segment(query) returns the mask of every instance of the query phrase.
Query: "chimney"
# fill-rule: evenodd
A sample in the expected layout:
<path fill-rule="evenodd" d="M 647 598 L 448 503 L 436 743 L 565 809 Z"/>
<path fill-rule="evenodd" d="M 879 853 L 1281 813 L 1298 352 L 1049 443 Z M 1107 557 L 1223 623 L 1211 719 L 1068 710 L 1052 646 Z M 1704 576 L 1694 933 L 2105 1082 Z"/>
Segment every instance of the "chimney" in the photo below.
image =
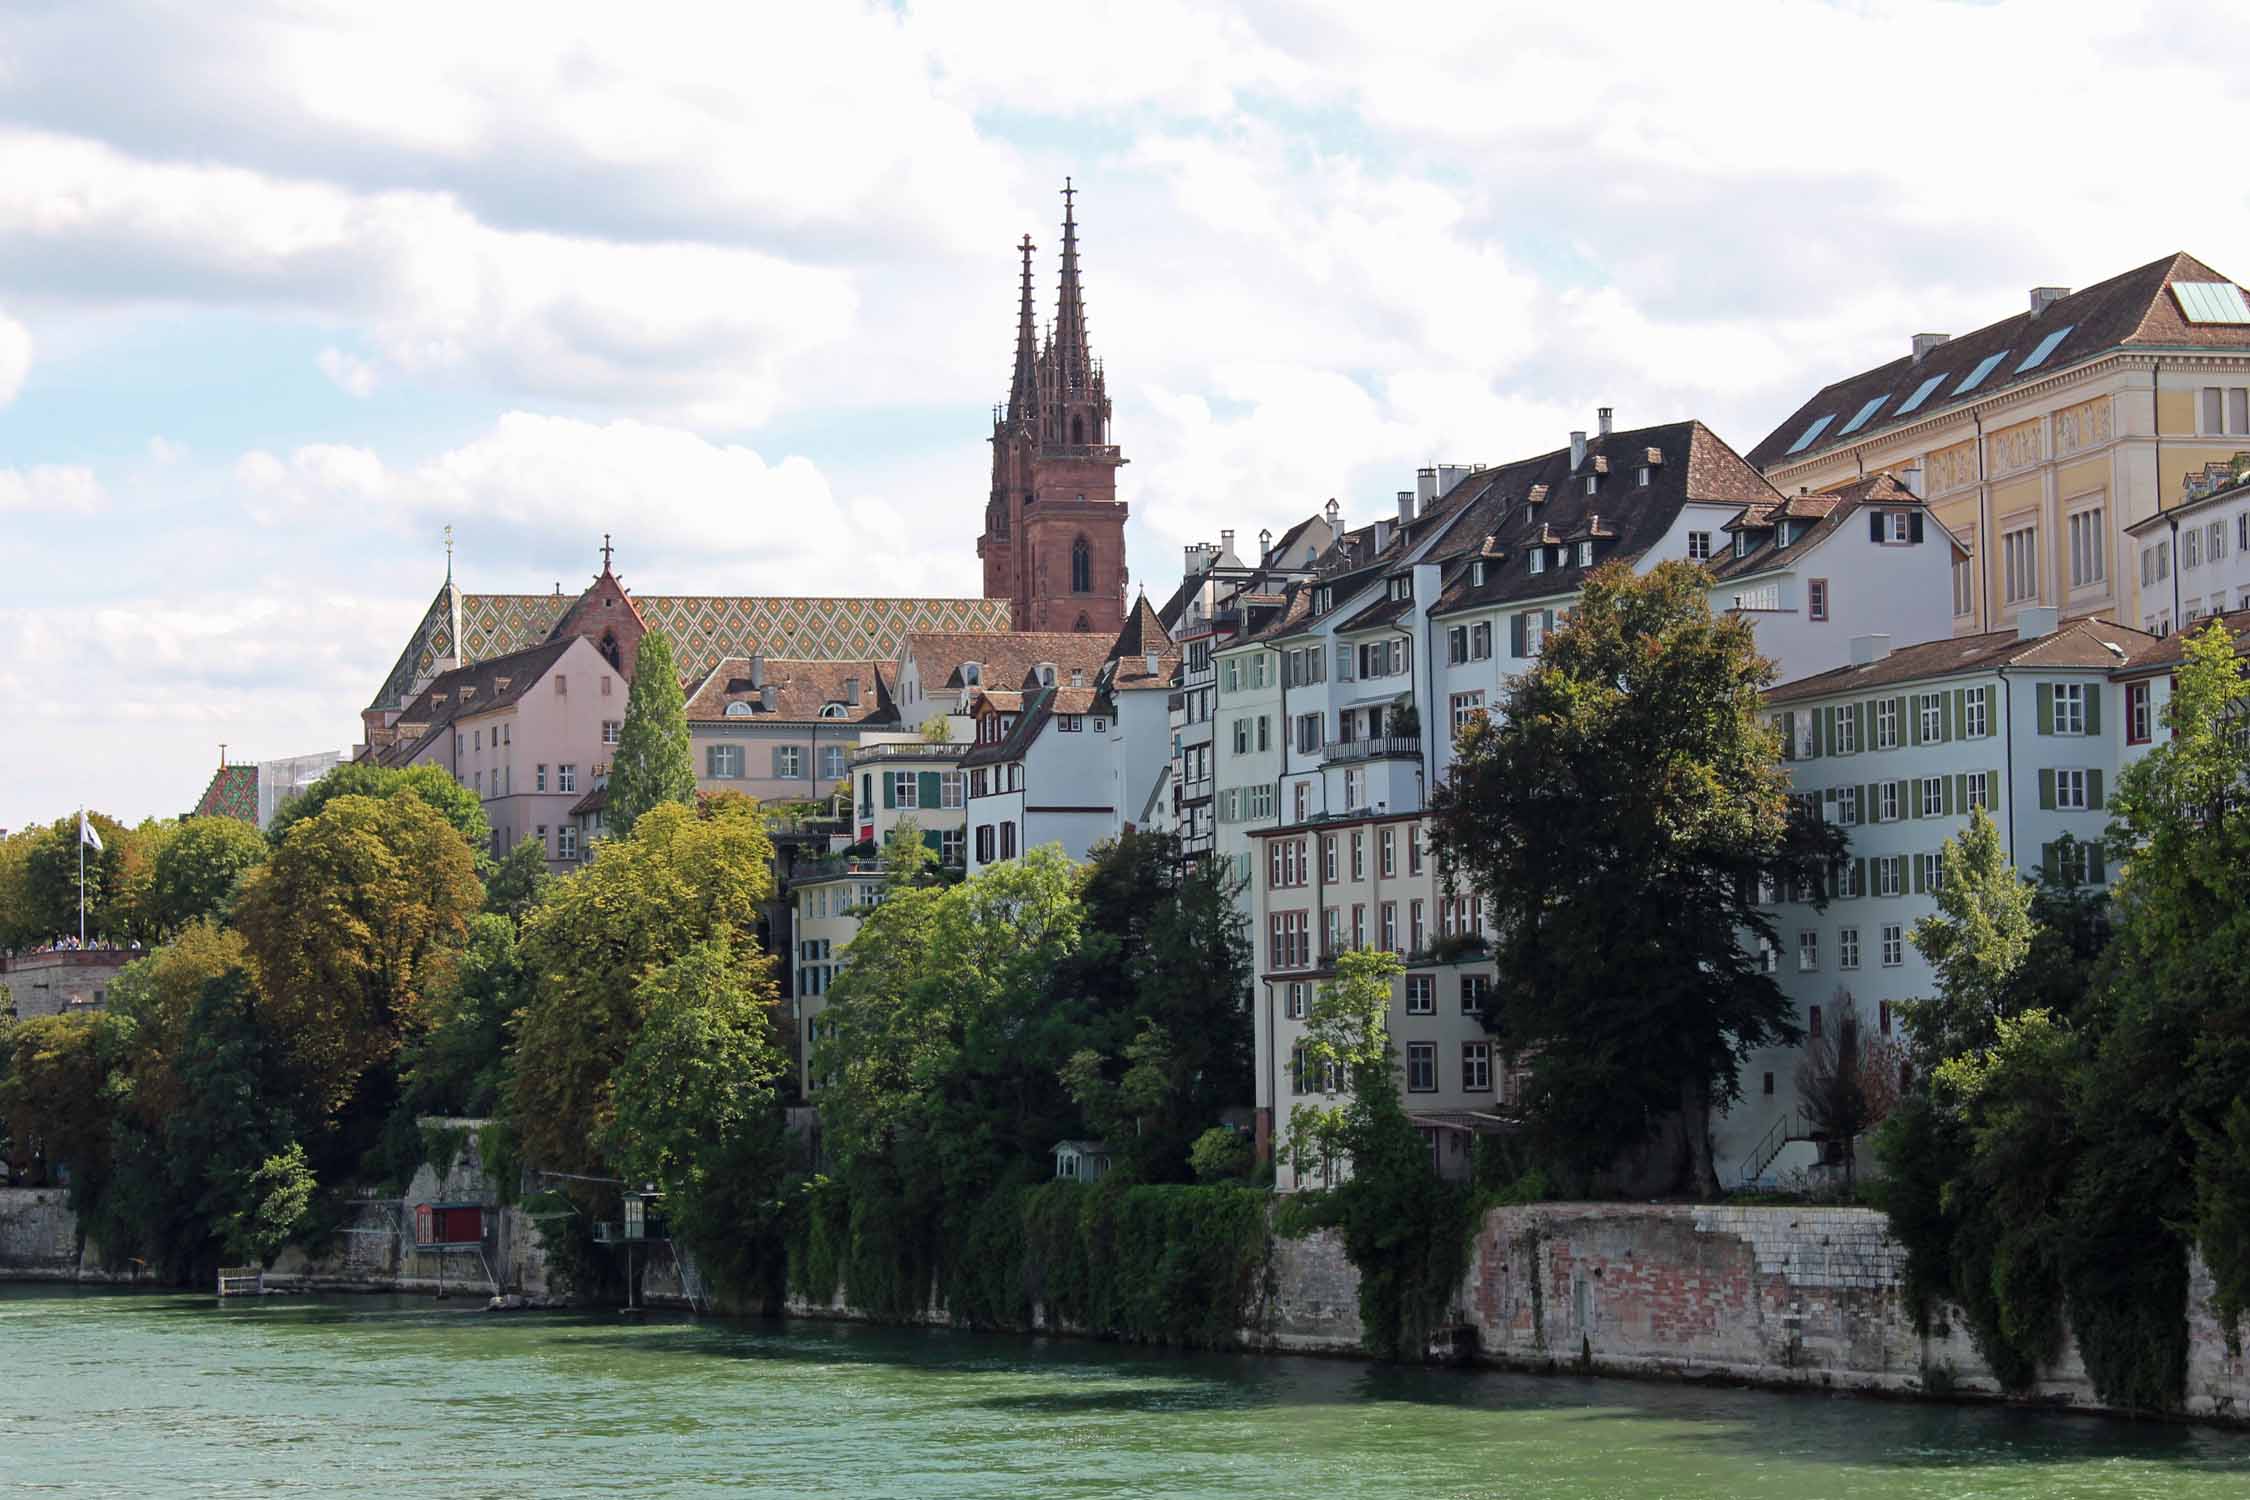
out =
<path fill-rule="evenodd" d="M 763 711 L 770 712 L 776 711 L 778 690 L 776 686 L 768 684 L 760 686 L 758 690 L 761 707 Z"/>
<path fill-rule="evenodd" d="M 1606 437 L 1611 435 L 1613 427 L 1613 408 L 1609 406 L 1602 406 L 1597 409 L 1599 436 Z"/>
<path fill-rule="evenodd" d="M 762 652 L 754 652 L 750 660 L 749 672 L 751 686 L 755 689 L 762 689 L 764 685 L 765 670 Z"/>
<path fill-rule="evenodd" d="M 1270 528 L 1262 528 L 1259 534 L 1259 554 L 1262 565 L 1270 557 L 1272 546 L 1272 533 Z"/>
<path fill-rule="evenodd" d="M 219 765 L 221 769 L 227 768 L 227 750 L 228 746 L 225 742 L 221 742 L 219 746 Z"/>
<path fill-rule="evenodd" d="M 1425 467 L 1417 470 L 1416 483 L 1416 495 L 1418 504 L 1425 508 L 1437 499 L 1437 470 L 1433 467 Z"/>
<path fill-rule="evenodd" d="M 2059 624 L 2059 608 L 2055 606 L 2024 607 L 2016 613 L 2019 640 L 2035 640 L 2055 632 Z"/>
<path fill-rule="evenodd" d="M 1415 492 L 1411 490 L 1401 490 L 1396 493 L 1398 523 L 1403 526 L 1412 522 L 1416 512 L 1416 499 Z"/>
<path fill-rule="evenodd" d="M 1231 528 L 1221 529 L 1220 557 L 1233 553 L 1236 531 Z"/>
<path fill-rule="evenodd" d="M 1391 523 L 1386 519 L 1379 519 L 1372 523 L 1372 549 L 1375 554 L 1381 554 L 1388 544 L 1391 536 Z"/>
<path fill-rule="evenodd" d="M 1918 364 L 1927 354 L 1950 340 L 1950 335 L 1944 333 L 1926 332 L 1913 335 L 1911 340 L 1912 360 Z"/>
<path fill-rule="evenodd" d="M 858 707 L 861 703 L 861 680 L 856 676 L 845 678 L 844 689 L 844 700 L 847 706 Z"/>
<path fill-rule="evenodd" d="M 1340 504 L 1331 496 L 1326 505 L 1324 511 L 1324 517 L 1331 526 L 1337 525 L 1340 520 Z"/>
<path fill-rule="evenodd" d="M 1851 665 L 1868 666 L 1886 658 L 1890 653 L 1890 636 L 1886 634 L 1874 634 L 1851 638 L 1848 644 Z"/>
<path fill-rule="evenodd" d="M 2041 315 L 2050 305 L 2070 295 L 2071 289 L 2067 287 L 2053 286 L 2042 286 L 2032 288 L 2029 293 L 2029 311 L 2035 317 Z"/>
<path fill-rule="evenodd" d="M 1571 468 L 1574 473 L 1585 461 L 1587 449 L 1587 434 L 1582 430 L 1575 430 L 1570 435 Z"/>
<path fill-rule="evenodd" d="M 1186 544 L 1183 549 L 1183 577 L 1191 579 L 1199 572 L 1197 565 L 1200 548 L 1199 544 Z"/>

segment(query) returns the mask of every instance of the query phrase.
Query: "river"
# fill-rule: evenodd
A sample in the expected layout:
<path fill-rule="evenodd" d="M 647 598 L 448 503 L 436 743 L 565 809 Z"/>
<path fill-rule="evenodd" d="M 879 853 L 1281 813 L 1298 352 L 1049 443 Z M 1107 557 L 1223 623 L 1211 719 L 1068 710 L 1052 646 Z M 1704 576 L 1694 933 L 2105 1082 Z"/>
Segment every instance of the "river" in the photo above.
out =
<path fill-rule="evenodd" d="M 380 1297 L 267 1299 L 219 1305 L 207 1296 L 0 1286 L 0 1495 L 22 1496 L 480 1496 L 1229 1497 L 1503 1497 L 1507 1500 L 1801 1500 L 2243 1496 L 2250 1493 L 2250 1435 L 2091 1418 L 1580 1379 L 1386 1368 L 1341 1361 L 1167 1354 L 1095 1344 L 802 1323 L 768 1324 L 595 1314 L 483 1314 L 472 1302 Z"/>

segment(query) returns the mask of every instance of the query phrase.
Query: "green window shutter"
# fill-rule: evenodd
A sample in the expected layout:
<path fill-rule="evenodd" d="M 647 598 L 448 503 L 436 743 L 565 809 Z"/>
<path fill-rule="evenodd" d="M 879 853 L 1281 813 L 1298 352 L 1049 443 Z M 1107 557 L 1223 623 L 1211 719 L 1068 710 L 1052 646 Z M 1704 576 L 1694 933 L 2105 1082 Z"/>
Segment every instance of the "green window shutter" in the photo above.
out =
<path fill-rule="evenodd" d="M 2097 885 L 2106 883 L 2106 869 L 2103 846 L 2097 842 L 2088 845 L 2088 868 L 2091 881 Z"/>
<path fill-rule="evenodd" d="M 1780 756 L 1786 761 L 1794 759 L 1796 746 L 1795 725 L 1796 716 L 1794 711 L 1784 711 L 1780 717 L 1780 726 L 1783 743 Z"/>
<path fill-rule="evenodd" d="M 1987 793 L 1990 806 L 1988 810 L 1997 816 L 1999 808 L 1999 800 L 2002 794 L 2003 783 L 1998 768 L 1987 772 Z"/>
<path fill-rule="evenodd" d="M 1899 781 L 1902 812 L 1905 817 L 1917 819 L 1923 815 L 1919 778 L 1903 778 Z"/>
<path fill-rule="evenodd" d="M 883 794 L 883 806 L 887 809 L 894 809 L 896 805 L 895 781 L 889 773 L 884 773 L 881 778 Z"/>
<path fill-rule="evenodd" d="M 1859 750 L 1865 752 L 1870 746 L 1871 716 L 1869 703 L 1863 700 L 1850 706 L 1855 716 L 1855 743 Z"/>
<path fill-rule="evenodd" d="M 1941 713 L 1941 739 L 1949 742 L 1957 736 L 1959 719 L 1956 702 L 1960 691 L 1946 692 L 1941 690 L 1938 696 Z"/>
<path fill-rule="evenodd" d="M 1949 817 L 1955 814 L 1956 806 L 1955 777 L 1944 777 L 1941 781 L 1942 812 Z"/>
<path fill-rule="evenodd" d="M 942 835 L 940 830 L 923 830 L 922 839 L 924 846 L 934 854 L 942 853 Z"/>
<path fill-rule="evenodd" d="M 2050 880 L 2060 879 L 2060 870 L 2058 846 L 2055 842 L 2041 845 L 2041 868 Z"/>
<path fill-rule="evenodd" d="M 1907 855 L 1911 869 L 1910 876 L 1912 892 L 1917 895 L 1925 894 L 1922 862 L 1917 855 Z"/>
<path fill-rule="evenodd" d="M 2056 803 L 2055 784 L 2056 780 L 2055 771 L 2050 768 L 2042 768 L 2039 772 L 2039 807 L 2044 810 L 2054 810 Z"/>
<path fill-rule="evenodd" d="M 1964 813 L 1968 812 L 1968 773 L 1956 773 L 1953 779 L 1953 804 L 1949 812 Z"/>
<path fill-rule="evenodd" d="M 1986 733 L 1988 737 L 1996 732 L 1996 721 L 1995 717 L 1997 704 L 1995 688 L 1991 685 L 1987 685 L 1980 689 L 1983 695 L 1984 702 Z"/>
<path fill-rule="evenodd" d="M 1828 710 L 1824 708 L 1811 709 L 1811 752 L 1813 757 L 1817 758 L 1826 753 L 1826 722 Z"/>
<path fill-rule="evenodd" d="M 2053 735 L 2054 729 L 2053 684 L 2043 682 L 2036 684 L 2037 706 L 2037 732 L 2041 735 Z"/>
<path fill-rule="evenodd" d="M 2103 772 L 2097 768 L 2088 772 L 2089 807 L 2093 809 L 2102 809 L 2105 805 Z"/>
<path fill-rule="evenodd" d="M 1920 695 L 1914 695 L 1907 700 L 1911 712 L 1906 727 L 1906 742 L 1911 745 L 1918 746 L 1923 743 L 1920 726 Z"/>
<path fill-rule="evenodd" d="M 2085 727 L 2088 736 L 2101 734 L 2102 704 L 2106 685 L 2096 682 L 2087 684 L 2085 699 L 2086 704 Z"/>
<path fill-rule="evenodd" d="M 1855 886 L 1862 896 L 1866 895 L 1869 889 L 1867 882 L 1868 876 L 1868 860 L 1864 857 L 1857 857 L 1853 860 L 1855 868 Z"/>
<path fill-rule="evenodd" d="M 1863 824 L 1872 824 L 1878 821 L 1879 805 L 1877 798 L 1877 784 L 1868 784 L 1861 788 L 1861 811 Z"/>
<path fill-rule="evenodd" d="M 1903 694 L 1893 700 L 1895 721 L 1898 726 L 1898 744 L 1903 745 L 1911 744 L 1912 725 L 1909 715 L 1910 699 Z"/>
<path fill-rule="evenodd" d="M 1527 634 L 1525 614 L 1519 613 L 1510 617 L 1510 632 L 1511 654 L 1514 658 L 1521 659 L 1526 655 Z"/>
<path fill-rule="evenodd" d="M 921 771 L 918 776 L 918 801 L 920 808 L 933 809 L 939 807 L 941 800 L 941 773 L 934 771 Z"/>

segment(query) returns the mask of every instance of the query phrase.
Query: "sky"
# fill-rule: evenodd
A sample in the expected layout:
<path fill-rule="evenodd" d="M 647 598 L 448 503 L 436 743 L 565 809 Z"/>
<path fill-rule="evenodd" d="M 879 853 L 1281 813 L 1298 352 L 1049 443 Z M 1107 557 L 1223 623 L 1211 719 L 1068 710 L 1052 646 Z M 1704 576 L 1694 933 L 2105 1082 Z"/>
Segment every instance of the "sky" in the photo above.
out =
<path fill-rule="evenodd" d="M 2181 249 L 2242 275 L 2250 192 L 2228 164 L 2245 115 L 2239 19 L 2225 4 L 1889 3 L 1219 5 L 1178 0 L 792 4 L 14 0 L 0 11 L 0 529 L 11 585 L 0 598 L 0 828 L 92 805 L 129 821 L 191 807 L 218 762 L 341 749 L 444 574 L 447 525 L 462 586 L 491 593 L 583 588 L 608 532 L 635 592 L 974 595 L 992 405 L 1007 394 L 1021 234 L 1033 235 L 1041 316 L 1051 314 L 1063 178 L 1076 181 L 1091 339 L 1109 374 L 1135 582 L 1168 593 L 1187 544 L 1285 527 L 1336 498 L 1355 523 L 1385 512 L 1422 464 L 1503 461 L 1557 447 L 1609 404 L 1624 427 L 1697 416 L 1745 451 L 1822 384 L 1904 353 L 1915 331 L 1965 332 L 2020 310 L 2032 285 L 2083 286 Z"/>

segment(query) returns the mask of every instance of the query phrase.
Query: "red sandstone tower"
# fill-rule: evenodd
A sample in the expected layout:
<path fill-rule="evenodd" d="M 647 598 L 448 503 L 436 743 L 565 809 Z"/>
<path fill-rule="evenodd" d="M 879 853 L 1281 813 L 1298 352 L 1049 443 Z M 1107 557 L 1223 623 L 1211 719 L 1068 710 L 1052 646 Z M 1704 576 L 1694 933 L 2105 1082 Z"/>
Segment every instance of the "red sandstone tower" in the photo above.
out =
<path fill-rule="evenodd" d="M 1056 318 L 1042 346 L 1035 337 L 1031 283 L 1032 240 L 1022 239 L 1021 297 L 1014 368 L 1008 402 L 994 411 L 992 487 L 978 553 L 983 563 L 985 597 L 1010 600 L 1012 628 L 1023 631 L 1086 631 L 1113 636 L 1122 629 L 1126 613 L 1125 504 L 1116 499 L 1116 469 L 1126 461 L 1109 438 L 1110 410 L 1101 365 L 1091 357 L 1078 264 L 1072 188 L 1066 178 L 1061 271 Z"/>

